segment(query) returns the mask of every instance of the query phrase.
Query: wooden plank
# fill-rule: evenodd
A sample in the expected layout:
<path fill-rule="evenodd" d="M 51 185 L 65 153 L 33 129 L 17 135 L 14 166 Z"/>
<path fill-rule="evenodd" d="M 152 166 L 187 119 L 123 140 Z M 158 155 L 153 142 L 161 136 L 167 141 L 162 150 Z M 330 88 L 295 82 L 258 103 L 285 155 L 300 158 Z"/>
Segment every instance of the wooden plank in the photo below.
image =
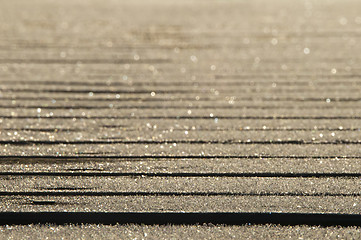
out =
<path fill-rule="evenodd" d="M 327 225 L 326 216 L 336 220 L 330 225 L 359 225 L 361 160 L 360 139 L 361 99 L 360 62 L 358 41 L 361 36 L 357 1 L 275 1 L 271 4 L 263 0 L 251 1 L 142 1 L 120 2 L 95 0 L 51 2 L 36 0 L 31 3 L 21 0 L 1 2 L 0 15 L 0 156 L 0 218 L 4 220 L 8 213 L 30 219 L 32 213 L 58 216 L 55 222 L 60 223 L 61 216 L 88 213 L 94 218 L 95 214 L 142 213 L 166 215 L 172 212 L 190 214 L 235 214 L 247 216 L 277 212 L 279 217 L 308 216 L 308 220 L 297 224 L 312 224 Z M 266 236 L 274 228 L 264 225 L 250 228 L 255 232 L 259 230 Z M 159 236 L 163 230 L 170 234 L 171 227 L 160 227 L 155 234 Z M 234 234 L 232 227 L 220 226 L 223 232 Z M 318 227 L 311 237 L 322 235 Z M 43 231 L 44 225 L 29 228 Z M 307 227 L 298 226 L 297 230 L 308 231 Z M 285 230 L 280 227 L 276 227 L 277 234 Z M 261 224 L 287 223 L 270 221 Z M 346 216 L 350 224 L 342 224 Z M 357 234 L 359 229 L 353 228 L 352 234 Z M 215 238 L 217 233 L 213 232 L 208 236 Z M 335 215 L 316 215 L 329 212 Z M 177 231 L 188 227 L 180 225 Z M 102 232 L 109 231 L 104 225 Z"/>

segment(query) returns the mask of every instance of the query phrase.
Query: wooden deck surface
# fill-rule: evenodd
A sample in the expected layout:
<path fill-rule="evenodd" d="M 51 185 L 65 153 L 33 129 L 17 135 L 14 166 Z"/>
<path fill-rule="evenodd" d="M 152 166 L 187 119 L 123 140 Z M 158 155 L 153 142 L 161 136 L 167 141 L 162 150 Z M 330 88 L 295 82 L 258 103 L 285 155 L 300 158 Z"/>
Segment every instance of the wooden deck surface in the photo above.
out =
<path fill-rule="evenodd" d="M 50 1 L 0 0 L 0 223 L 3 236 L 19 238 L 28 235 L 42 237 L 50 233 L 47 225 L 35 225 L 39 223 L 134 223 L 125 214 L 162 214 L 134 222 L 151 224 L 150 226 L 134 225 L 102 226 L 102 231 L 90 235 L 96 225 L 54 225 L 58 232 L 74 231 L 72 237 L 89 238 L 96 236 L 140 237 L 163 238 L 170 236 L 178 238 L 237 238 L 237 233 L 252 238 L 294 237 L 333 238 L 334 234 L 344 237 L 359 237 L 361 221 L 361 83 L 360 52 L 361 24 L 360 3 L 355 0 L 289 1 L 283 0 L 181 1 L 165 0 L 143 1 L 78 0 Z M 198 225 L 189 220 L 189 214 L 205 214 L 199 222 L 230 225 Z M 157 223 L 182 223 L 191 225 L 156 226 Z M 25 226 L 12 226 L 10 230 L 4 224 L 36 224 Z M 235 220 L 227 220 L 227 214 L 235 214 Z M 241 225 L 248 222 L 262 224 L 251 226 Z M 308 227 L 301 224 L 318 225 L 323 227 Z M 217 222 L 212 214 L 221 214 Z M 266 217 L 270 213 L 277 217 Z"/>

